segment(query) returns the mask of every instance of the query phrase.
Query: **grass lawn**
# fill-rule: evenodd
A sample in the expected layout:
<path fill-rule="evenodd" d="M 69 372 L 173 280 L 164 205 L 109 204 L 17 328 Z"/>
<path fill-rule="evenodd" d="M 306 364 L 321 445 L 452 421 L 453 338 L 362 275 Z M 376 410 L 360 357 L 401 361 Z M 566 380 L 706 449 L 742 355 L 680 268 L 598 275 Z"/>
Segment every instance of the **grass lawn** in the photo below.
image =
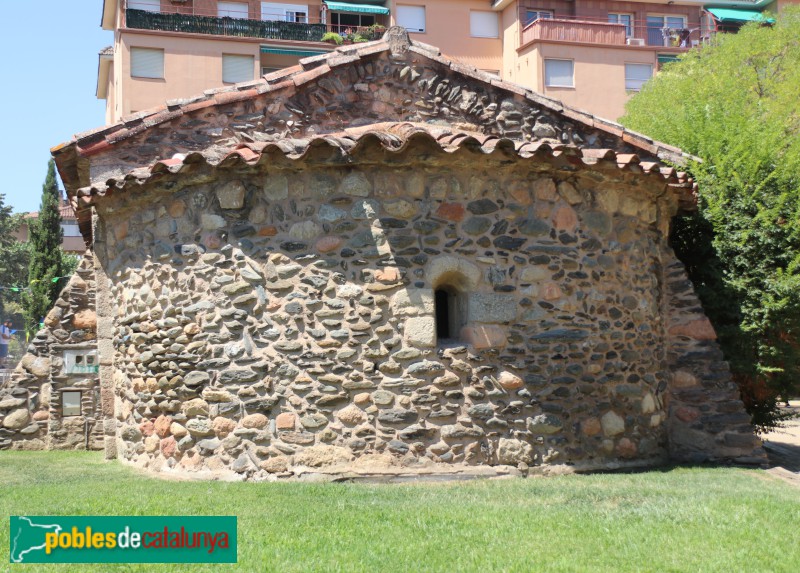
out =
<path fill-rule="evenodd" d="M 633 474 L 613 474 L 408 485 L 176 482 L 145 477 L 117 463 L 103 463 L 101 454 L 93 452 L 0 452 L 0 571 L 115 572 L 208 572 L 463 571 L 587 571 L 800 572 L 800 491 L 760 471 L 717 468 L 682 468 Z M 9 565 L 9 515 L 237 515 L 239 519 L 239 565 Z"/>

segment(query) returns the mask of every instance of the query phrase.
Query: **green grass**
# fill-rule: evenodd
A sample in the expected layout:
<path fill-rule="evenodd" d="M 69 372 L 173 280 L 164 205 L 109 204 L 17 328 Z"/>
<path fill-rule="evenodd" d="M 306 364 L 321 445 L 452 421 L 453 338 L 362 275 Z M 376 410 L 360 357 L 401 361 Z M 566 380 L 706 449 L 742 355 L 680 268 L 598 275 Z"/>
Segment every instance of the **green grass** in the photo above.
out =
<path fill-rule="evenodd" d="M 214 572 L 459 571 L 583 571 L 800 572 L 800 491 L 760 471 L 717 468 L 682 468 L 631 474 L 612 474 L 408 485 L 179 482 L 148 478 L 117 463 L 104 463 L 97 452 L 4 452 L 0 454 L 0 571 L 111 572 Z M 239 565 L 96 565 L 8 566 L 9 515 L 51 515 L 237 515 L 239 519 Z"/>

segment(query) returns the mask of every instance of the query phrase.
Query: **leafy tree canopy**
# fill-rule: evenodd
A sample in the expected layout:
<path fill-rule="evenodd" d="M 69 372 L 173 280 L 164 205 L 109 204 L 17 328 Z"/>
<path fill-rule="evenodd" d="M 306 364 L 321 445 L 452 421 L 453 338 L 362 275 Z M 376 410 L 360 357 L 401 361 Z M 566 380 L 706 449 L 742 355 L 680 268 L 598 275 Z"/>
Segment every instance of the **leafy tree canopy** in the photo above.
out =
<path fill-rule="evenodd" d="M 19 304 L 21 300 L 21 291 L 14 290 L 10 287 L 24 287 L 27 283 L 27 270 L 29 255 L 27 244 L 18 242 L 13 233 L 18 230 L 22 219 L 22 214 L 12 214 L 11 206 L 5 205 L 5 196 L 0 193 L 0 318 L 5 319 L 19 311 Z"/>
<path fill-rule="evenodd" d="M 700 217 L 676 225 L 672 244 L 686 265 L 720 337 L 721 342 L 756 423 L 767 427 L 776 421 L 775 398 L 779 392 L 784 399 L 797 392 L 800 379 L 800 136 L 800 7 L 788 6 L 771 26 L 750 23 L 737 34 L 718 35 L 712 44 L 691 51 L 657 75 L 630 101 L 621 122 L 628 127 L 677 146 L 701 159 L 689 165 L 700 186 Z"/>

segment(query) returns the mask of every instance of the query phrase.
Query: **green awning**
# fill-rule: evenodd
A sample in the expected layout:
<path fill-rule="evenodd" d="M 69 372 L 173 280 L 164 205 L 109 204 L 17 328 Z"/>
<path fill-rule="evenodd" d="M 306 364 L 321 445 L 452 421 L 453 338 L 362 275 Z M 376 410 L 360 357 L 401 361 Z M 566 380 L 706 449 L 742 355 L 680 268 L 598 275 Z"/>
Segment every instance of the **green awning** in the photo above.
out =
<path fill-rule="evenodd" d="M 389 9 L 383 6 L 360 4 L 355 4 L 342 2 L 326 1 L 325 3 L 330 10 L 340 12 L 362 13 L 367 14 L 374 14 L 389 15 Z"/>
<path fill-rule="evenodd" d="M 657 54 L 657 60 L 659 65 L 663 65 L 667 63 L 678 61 L 678 56 L 673 54 Z"/>
<path fill-rule="evenodd" d="M 280 47 L 263 46 L 263 44 L 260 49 L 261 53 L 281 55 L 287 55 L 301 57 L 308 57 L 328 53 L 328 51 L 326 50 L 315 51 L 311 50 L 289 49 Z"/>
<path fill-rule="evenodd" d="M 772 19 L 768 20 L 764 18 L 761 12 L 751 10 L 747 10 L 720 8 L 708 8 L 708 11 L 720 22 L 726 23 L 729 22 L 737 22 L 741 23 L 753 21 L 761 21 L 772 22 Z"/>

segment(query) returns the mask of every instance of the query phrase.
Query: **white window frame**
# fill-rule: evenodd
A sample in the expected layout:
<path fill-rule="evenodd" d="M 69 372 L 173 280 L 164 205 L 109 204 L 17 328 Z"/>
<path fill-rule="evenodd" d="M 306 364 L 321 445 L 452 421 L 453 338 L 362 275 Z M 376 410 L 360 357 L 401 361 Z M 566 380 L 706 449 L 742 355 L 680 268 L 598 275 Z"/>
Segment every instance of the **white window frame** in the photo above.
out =
<path fill-rule="evenodd" d="M 78 390 L 66 390 L 61 392 L 62 413 L 62 417 L 80 416 L 82 413 L 81 403 L 82 399 L 82 392 Z M 67 395 L 72 395 L 69 397 L 74 398 L 77 393 L 78 402 L 77 406 L 71 405 L 69 412 L 66 404 L 67 400 Z M 72 408 L 78 408 L 76 410 Z"/>
<path fill-rule="evenodd" d="M 255 58 L 253 55 L 243 54 L 222 54 L 222 82 L 228 84 L 233 84 L 251 81 L 254 79 L 253 74 L 254 74 Z M 249 72 L 248 76 L 240 79 L 238 77 L 234 78 L 230 76 L 236 70 L 228 68 L 226 72 L 226 64 L 234 64 L 234 58 L 240 59 L 236 66 L 243 64 L 245 59 L 249 61 Z"/>
<path fill-rule="evenodd" d="M 625 87 L 626 91 L 639 92 L 643 85 L 653 77 L 653 65 L 639 62 L 625 62 Z M 645 67 L 649 68 L 649 76 L 645 79 L 629 77 L 629 66 Z M 635 87 L 630 86 L 634 84 L 629 84 L 629 82 L 635 82 L 639 84 Z"/>
<path fill-rule="evenodd" d="M 221 1 L 217 3 L 217 16 L 221 18 L 224 17 L 228 17 L 242 19 L 249 19 L 249 3 L 237 1 Z M 236 5 L 236 9 L 232 7 Z"/>
<path fill-rule="evenodd" d="M 526 27 L 535 21 L 539 19 L 554 19 L 555 15 L 554 10 L 541 10 L 533 8 L 528 8 L 525 12 L 525 22 L 522 24 Z M 536 15 L 532 17 L 529 16 L 532 14 Z"/>
<path fill-rule="evenodd" d="M 421 9 L 422 15 L 422 29 L 413 28 L 407 28 L 408 31 L 412 33 L 426 33 L 427 29 L 427 20 L 426 7 L 417 5 L 396 5 L 395 10 L 395 18 L 397 25 L 405 27 L 403 23 L 401 23 L 401 12 L 412 10 L 418 13 Z"/>
<path fill-rule="evenodd" d="M 473 10 L 470 13 L 470 36 L 474 38 L 478 38 L 499 39 L 499 26 L 500 28 L 499 16 L 498 12 Z M 492 18 L 493 22 L 489 22 L 488 19 L 482 22 L 481 19 L 486 19 L 487 16 Z M 480 28 L 485 26 L 486 30 L 495 30 L 483 32 Z"/>
<path fill-rule="evenodd" d="M 160 48 L 140 47 L 130 47 L 130 75 L 132 78 L 151 79 L 165 79 L 165 50 Z M 138 57 L 154 57 L 156 53 L 160 53 L 160 61 L 161 67 L 160 72 L 140 73 L 141 69 L 135 70 L 135 64 L 134 60 Z"/>
<path fill-rule="evenodd" d="M 290 4 L 271 2 L 261 2 L 261 12 L 260 16 L 262 21 L 283 21 L 301 23 L 309 23 L 309 5 Z"/>
<path fill-rule="evenodd" d="M 574 66 L 574 59 L 554 58 L 545 58 L 544 61 L 545 87 L 564 88 L 575 88 L 575 79 L 574 75 L 575 71 Z M 571 67 L 572 74 L 571 75 L 571 85 L 559 84 L 552 84 L 548 83 L 548 75 L 547 70 L 548 62 L 569 62 Z"/>
<path fill-rule="evenodd" d="M 608 12 L 608 19 L 609 23 L 617 24 L 621 24 L 625 25 L 626 37 L 629 38 L 633 37 L 634 29 L 634 15 L 630 13 L 618 12 Z M 622 17 L 626 17 L 629 19 L 629 23 L 627 24 L 621 20 Z"/>
<path fill-rule="evenodd" d="M 137 10 L 141 10 L 151 12 L 161 12 L 161 0 L 129 0 L 127 8 Z"/>

